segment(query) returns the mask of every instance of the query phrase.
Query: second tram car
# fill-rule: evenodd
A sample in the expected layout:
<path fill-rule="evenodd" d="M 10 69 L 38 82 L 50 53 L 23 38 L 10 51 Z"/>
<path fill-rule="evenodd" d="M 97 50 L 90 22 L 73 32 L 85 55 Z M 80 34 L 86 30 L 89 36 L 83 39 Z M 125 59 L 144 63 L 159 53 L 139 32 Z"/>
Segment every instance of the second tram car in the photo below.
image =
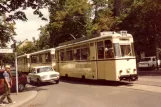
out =
<path fill-rule="evenodd" d="M 47 65 L 53 66 L 54 69 L 55 67 L 55 48 L 50 48 L 52 49 L 41 50 L 43 51 L 38 51 L 36 52 L 23 55 L 17 57 L 18 61 L 18 71 L 24 73 L 28 74 L 29 73 L 31 68 L 33 67 L 42 66 L 49 66 Z"/>

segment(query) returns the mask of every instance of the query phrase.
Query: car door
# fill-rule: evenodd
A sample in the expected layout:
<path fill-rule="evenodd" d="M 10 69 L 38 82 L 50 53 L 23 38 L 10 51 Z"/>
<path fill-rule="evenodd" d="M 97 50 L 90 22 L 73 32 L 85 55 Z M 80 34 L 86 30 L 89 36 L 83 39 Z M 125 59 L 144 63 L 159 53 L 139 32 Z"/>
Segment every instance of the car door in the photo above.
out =
<path fill-rule="evenodd" d="M 34 67 L 31 71 L 31 73 L 29 75 L 29 79 L 31 79 L 31 81 L 35 81 L 36 69 Z"/>
<path fill-rule="evenodd" d="M 157 66 L 156 62 L 156 58 L 153 58 L 153 61 L 152 61 L 155 68 Z"/>
<path fill-rule="evenodd" d="M 1 70 L 0 75 L 0 93 L 4 91 L 4 84 L 3 86 L 4 82 L 3 73 Z"/>

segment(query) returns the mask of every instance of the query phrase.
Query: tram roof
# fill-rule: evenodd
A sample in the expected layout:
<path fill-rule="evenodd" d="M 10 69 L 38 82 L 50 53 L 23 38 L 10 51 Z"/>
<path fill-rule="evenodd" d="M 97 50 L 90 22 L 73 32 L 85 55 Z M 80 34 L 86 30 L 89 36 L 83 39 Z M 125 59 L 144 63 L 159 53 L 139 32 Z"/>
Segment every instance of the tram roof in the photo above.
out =
<path fill-rule="evenodd" d="M 26 57 L 32 55 L 34 55 L 46 52 L 51 51 L 55 51 L 55 48 L 49 48 L 51 49 L 47 49 L 35 52 L 26 54 L 19 56 L 18 57 L 18 58 L 22 57 Z"/>
<path fill-rule="evenodd" d="M 49 49 L 43 50 L 31 53 L 29 54 L 32 55 L 38 54 L 50 51 L 55 51 L 55 48 L 51 48 Z"/>
<path fill-rule="evenodd" d="M 61 48 L 62 47 L 71 45 L 76 44 L 88 42 L 95 40 L 96 40 L 109 37 L 110 38 L 116 38 L 121 37 L 119 38 L 124 37 L 125 38 L 126 37 L 127 38 L 132 37 L 132 35 L 128 33 L 127 32 L 128 31 L 123 31 L 127 33 L 126 34 L 126 36 L 123 36 L 122 32 L 123 33 L 122 31 L 118 32 L 115 32 L 109 31 L 107 32 L 101 32 L 99 36 L 94 35 L 94 36 L 87 37 L 83 37 L 78 39 L 69 41 L 62 43 L 61 42 L 57 48 Z"/>

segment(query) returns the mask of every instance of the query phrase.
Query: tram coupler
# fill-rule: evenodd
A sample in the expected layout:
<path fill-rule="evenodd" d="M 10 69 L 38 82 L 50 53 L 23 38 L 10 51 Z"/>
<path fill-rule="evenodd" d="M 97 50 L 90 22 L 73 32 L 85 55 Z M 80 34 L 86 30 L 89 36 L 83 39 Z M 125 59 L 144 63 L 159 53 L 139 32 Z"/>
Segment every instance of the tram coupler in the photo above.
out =
<path fill-rule="evenodd" d="M 129 82 L 138 80 L 138 75 L 136 74 L 133 74 L 129 75 L 122 75 L 118 78 L 120 78 L 120 81 L 125 80 L 125 81 L 129 81 Z"/>

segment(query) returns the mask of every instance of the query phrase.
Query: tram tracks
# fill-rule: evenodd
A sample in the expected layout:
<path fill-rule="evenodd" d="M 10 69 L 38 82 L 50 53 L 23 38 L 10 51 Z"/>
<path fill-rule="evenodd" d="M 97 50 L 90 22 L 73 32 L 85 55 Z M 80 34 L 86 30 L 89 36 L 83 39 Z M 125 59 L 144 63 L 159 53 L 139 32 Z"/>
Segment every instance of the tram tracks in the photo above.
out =
<path fill-rule="evenodd" d="M 121 85 L 120 87 L 132 89 L 143 91 L 155 92 L 160 93 L 161 93 L 161 79 L 155 79 L 141 78 L 140 80 L 131 84 Z"/>

